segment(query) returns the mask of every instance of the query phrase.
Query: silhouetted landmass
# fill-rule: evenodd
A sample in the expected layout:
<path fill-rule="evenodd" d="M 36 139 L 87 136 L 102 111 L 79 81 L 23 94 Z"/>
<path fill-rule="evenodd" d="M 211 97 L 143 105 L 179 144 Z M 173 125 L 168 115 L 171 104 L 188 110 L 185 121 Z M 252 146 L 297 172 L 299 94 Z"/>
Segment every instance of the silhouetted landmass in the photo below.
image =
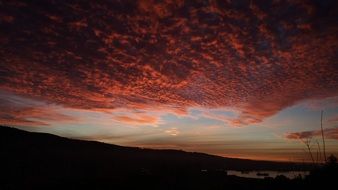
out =
<path fill-rule="evenodd" d="M 200 153 L 194 153 L 175 150 L 157 150 L 126 147 L 91 141 L 74 140 L 49 134 L 28 132 L 8 127 L 0 127 L 0 140 L 1 170 L 0 189 L 62 189 L 66 188 L 85 189 L 162 189 L 272 189 L 301 188 L 313 185 L 323 185 L 319 182 L 325 180 L 331 180 L 331 173 L 337 174 L 337 167 L 330 167 L 329 173 L 325 167 L 318 169 L 305 179 L 288 179 L 283 176 L 279 176 L 275 178 L 255 179 L 228 176 L 225 170 L 302 170 L 314 169 L 312 165 L 261 161 L 227 158 Z"/>

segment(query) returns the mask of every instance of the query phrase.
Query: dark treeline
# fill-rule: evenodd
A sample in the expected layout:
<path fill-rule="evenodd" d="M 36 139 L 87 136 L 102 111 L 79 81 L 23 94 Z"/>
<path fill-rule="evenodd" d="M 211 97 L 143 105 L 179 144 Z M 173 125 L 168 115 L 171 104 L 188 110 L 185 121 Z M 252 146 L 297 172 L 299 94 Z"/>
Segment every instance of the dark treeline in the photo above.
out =
<path fill-rule="evenodd" d="M 329 185 L 338 177 L 336 164 L 332 164 L 315 169 L 312 165 L 249 160 L 226 158 L 200 153 L 195 153 L 173 150 L 159 150 L 125 147 L 90 141 L 75 140 L 42 133 L 33 133 L 7 127 L 0 127 L 0 142 L 1 170 L 0 189 L 63 189 L 68 188 L 85 189 L 187 189 L 295 189 L 312 188 L 316 186 L 321 187 Z M 252 179 L 226 175 L 225 170 L 308 170 L 314 169 L 311 175 L 303 179 L 299 178 L 290 180 L 282 176 L 274 178 Z"/>

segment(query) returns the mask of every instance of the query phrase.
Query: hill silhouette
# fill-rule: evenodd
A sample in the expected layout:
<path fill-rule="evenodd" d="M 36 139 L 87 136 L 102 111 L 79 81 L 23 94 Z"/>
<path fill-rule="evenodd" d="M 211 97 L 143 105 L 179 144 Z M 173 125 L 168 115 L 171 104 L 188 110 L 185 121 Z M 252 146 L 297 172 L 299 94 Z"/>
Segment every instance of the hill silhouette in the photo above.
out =
<path fill-rule="evenodd" d="M 265 161 L 258 161 L 220 157 L 201 153 L 187 152 L 176 150 L 160 150 L 126 147 L 96 142 L 70 139 L 49 134 L 29 132 L 9 127 L 0 127 L 1 180 L 0 189 L 33 189 L 46 188 L 50 189 L 71 188 L 94 189 L 114 188 L 121 189 L 131 188 L 166 189 L 222 189 L 230 187 L 234 189 L 269 189 L 271 183 L 264 180 L 242 178 L 234 176 L 227 176 L 225 170 L 306 170 L 313 166 L 293 163 L 285 163 Z"/>

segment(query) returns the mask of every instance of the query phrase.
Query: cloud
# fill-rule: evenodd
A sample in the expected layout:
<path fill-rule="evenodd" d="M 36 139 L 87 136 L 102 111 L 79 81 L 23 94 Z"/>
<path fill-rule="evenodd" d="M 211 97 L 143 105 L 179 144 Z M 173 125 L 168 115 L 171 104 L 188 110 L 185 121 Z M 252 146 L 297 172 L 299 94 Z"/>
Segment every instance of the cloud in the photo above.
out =
<path fill-rule="evenodd" d="M 288 133 L 286 136 L 287 139 L 305 139 L 315 137 L 321 137 L 321 131 L 319 130 L 315 130 L 313 131 L 306 131 L 300 132 Z M 324 129 L 324 132 L 325 138 L 329 139 L 338 140 L 338 128 L 336 127 L 334 128 L 330 128 Z"/>
<path fill-rule="evenodd" d="M 0 99 L 0 125 L 17 126 L 28 126 L 32 127 L 37 126 L 49 126 L 51 122 L 77 122 L 79 119 L 60 113 L 56 107 L 46 105 L 42 105 L 34 101 L 28 99 L 24 99 L 7 93 L 5 94 L 1 94 Z"/>
<path fill-rule="evenodd" d="M 141 115 L 136 115 L 132 116 L 120 115 L 114 116 L 113 119 L 119 122 L 121 122 L 134 125 L 150 125 L 157 126 L 159 123 L 159 119 L 160 118 L 147 115 L 143 115 L 143 114 Z"/>
<path fill-rule="evenodd" d="M 75 118 L 62 114 L 50 109 L 34 107 L 16 108 L 12 108 L 0 106 L 1 107 L 0 116 L 0 122 L 2 125 L 17 126 L 46 126 L 50 125 L 50 122 L 68 122 L 66 123 L 78 121 Z"/>
<path fill-rule="evenodd" d="M 331 97 L 323 99 L 318 100 L 314 99 L 311 99 L 303 102 L 302 105 L 304 107 L 308 109 L 309 109 L 317 111 L 323 110 L 323 108 L 330 109 L 338 108 L 338 96 L 334 96 L 336 97 Z"/>
<path fill-rule="evenodd" d="M 171 128 L 167 130 L 165 130 L 165 134 L 166 133 L 172 136 L 176 136 L 180 134 L 180 131 L 176 128 Z"/>
<path fill-rule="evenodd" d="M 200 113 L 197 114 L 197 118 L 200 117 L 201 117 L 213 120 L 219 121 L 225 124 L 230 124 L 230 126 L 233 126 L 235 120 L 237 120 L 236 118 L 238 114 L 235 110 L 228 109 L 224 109 L 199 109 Z M 226 113 L 228 114 L 225 114 Z"/>
<path fill-rule="evenodd" d="M 334 115 L 336 116 L 333 116 L 327 119 L 327 122 L 330 123 L 337 123 L 338 121 L 338 115 Z"/>
<path fill-rule="evenodd" d="M 338 27 L 335 21 L 338 13 L 336 1 L 330 1 L 326 4 L 317 4 L 310 2 L 295 2 L 273 1 L 269 2 L 251 1 L 226 1 L 222 2 L 210 1 L 163 1 L 104 1 L 99 3 L 70 1 L 59 2 L 48 0 L 43 2 L 44 6 L 40 6 L 39 1 L 29 2 L 19 0 L 14 3 L 2 2 L 3 12 L 0 16 L 0 44 L 0 89 L 27 97 L 72 108 L 92 110 L 111 110 L 119 108 L 145 110 L 167 108 L 176 113 L 185 113 L 188 108 L 193 107 L 215 108 L 232 107 L 239 110 L 239 116 L 231 121 L 233 125 L 247 125 L 260 122 L 287 107 L 308 99 L 319 99 L 338 96 L 338 69 L 337 65 L 338 51 Z M 156 122 L 153 118 L 140 119 L 122 116 L 114 119 L 135 123 Z"/>

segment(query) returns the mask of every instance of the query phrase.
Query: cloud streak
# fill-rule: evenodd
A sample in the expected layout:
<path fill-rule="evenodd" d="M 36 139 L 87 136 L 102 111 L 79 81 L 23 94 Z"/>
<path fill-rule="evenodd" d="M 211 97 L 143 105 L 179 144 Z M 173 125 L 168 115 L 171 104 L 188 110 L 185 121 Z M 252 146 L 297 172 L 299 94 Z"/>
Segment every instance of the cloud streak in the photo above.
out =
<path fill-rule="evenodd" d="M 285 108 L 305 99 L 317 99 L 338 96 L 338 69 L 337 65 L 338 47 L 338 27 L 335 19 L 338 13 L 336 1 L 327 1 L 326 5 L 313 1 L 296 2 L 273 1 L 269 2 L 251 1 L 165 1 L 160 3 L 151 1 L 103 1 L 98 4 L 91 2 L 66 1 L 58 2 L 48 0 L 30 2 L 18 1 L 3 2 L 0 18 L 0 44 L 0 89 L 28 97 L 73 108 L 86 109 L 114 109 L 119 108 L 145 110 L 163 108 L 182 114 L 190 107 L 197 106 L 207 108 L 233 107 L 239 110 L 239 116 L 232 121 L 232 125 L 246 125 L 259 122 Z M 154 118 L 132 118 L 121 116 L 114 119 L 133 123 L 156 122 Z M 26 124 L 30 121 L 20 121 L 17 117 L 16 122 Z M 14 111 L 10 116 L 18 114 Z"/>
<path fill-rule="evenodd" d="M 288 133 L 286 136 L 287 139 L 305 139 L 315 137 L 320 137 L 321 135 L 321 131 L 319 130 L 315 130 L 311 131 L 306 131 L 300 132 Z M 338 128 L 336 127 L 334 128 L 328 128 L 324 130 L 324 134 L 327 139 L 329 139 L 338 140 Z"/>
<path fill-rule="evenodd" d="M 59 109 L 55 106 L 51 105 L 47 105 L 37 101 L 20 97 L 13 94 L 11 94 L 0 91 L 0 125 L 19 126 L 27 126 L 31 127 L 42 126 L 49 126 L 51 122 L 57 122 L 74 123 L 79 121 L 79 118 L 77 118 L 61 113 Z"/>
<path fill-rule="evenodd" d="M 150 125 L 157 126 L 159 122 L 159 118 L 157 117 L 146 115 L 134 115 L 131 117 L 132 116 L 122 115 L 118 115 L 113 117 L 113 119 L 116 121 L 125 123 L 135 125 Z"/>

